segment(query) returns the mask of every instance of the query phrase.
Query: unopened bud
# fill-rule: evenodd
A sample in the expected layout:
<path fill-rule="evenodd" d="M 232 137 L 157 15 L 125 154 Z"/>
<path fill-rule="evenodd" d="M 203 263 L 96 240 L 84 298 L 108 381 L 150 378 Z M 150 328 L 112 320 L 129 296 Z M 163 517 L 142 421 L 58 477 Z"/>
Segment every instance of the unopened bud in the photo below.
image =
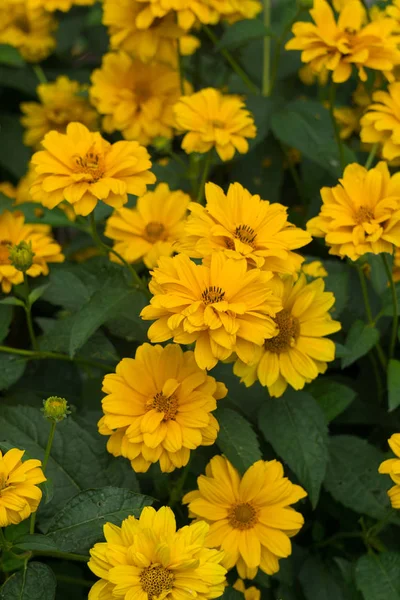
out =
<path fill-rule="evenodd" d="M 47 419 L 57 422 L 62 420 L 67 417 L 70 412 L 67 401 L 66 399 L 59 397 L 53 396 L 43 401 L 43 407 L 42 411 Z"/>
<path fill-rule="evenodd" d="M 171 140 L 167 138 L 163 137 L 157 137 L 152 141 L 152 145 L 157 151 L 164 152 L 169 152 L 171 149 Z"/>
<path fill-rule="evenodd" d="M 31 242 L 22 241 L 18 244 L 10 247 L 9 252 L 9 258 L 11 263 L 18 271 L 25 272 L 31 267 L 33 262 L 33 258 L 35 254 L 32 249 L 32 245 Z"/>

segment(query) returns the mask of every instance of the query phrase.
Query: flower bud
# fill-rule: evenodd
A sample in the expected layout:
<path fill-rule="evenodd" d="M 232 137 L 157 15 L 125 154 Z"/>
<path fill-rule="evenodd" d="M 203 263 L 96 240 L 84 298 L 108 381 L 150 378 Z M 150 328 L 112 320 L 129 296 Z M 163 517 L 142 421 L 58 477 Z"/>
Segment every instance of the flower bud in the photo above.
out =
<path fill-rule="evenodd" d="M 152 141 L 152 145 L 157 151 L 164 152 L 169 152 L 171 149 L 171 140 L 167 138 L 163 137 L 157 137 Z"/>
<path fill-rule="evenodd" d="M 59 422 L 68 416 L 67 415 L 71 413 L 68 406 L 67 400 L 60 397 L 52 396 L 43 401 L 43 407 L 42 411 L 47 419 L 57 422 Z"/>
<path fill-rule="evenodd" d="M 18 244 L 10 247 L 9 252 L 9 258 L 12 264 L 18 271 L 25 272 L 31 267 L 33 262 L 33 258 L 35 254 L 32 249 L 32 245 L 31 242 L 22 241 Z"/>

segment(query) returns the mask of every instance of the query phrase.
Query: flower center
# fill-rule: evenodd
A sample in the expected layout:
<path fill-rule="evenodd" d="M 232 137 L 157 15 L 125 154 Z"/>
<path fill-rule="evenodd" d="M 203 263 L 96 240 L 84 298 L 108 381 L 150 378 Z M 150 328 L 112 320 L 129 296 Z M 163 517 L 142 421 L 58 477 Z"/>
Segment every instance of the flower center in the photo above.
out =
<path fill-rule="evenodd" d="M 211 286 L 207 288 L 202 292 L 202 300 L 205 305 L 216 303 L 223 301 L 225 297 L 225 292 L 219 287 Z"/>
<path fill-rule="evenodd" d="M 354 218 L 357 224 L 360 225 L 365 222 L 369 222 L 374 219 L 374 214 L 372 210 L 364 206 L 360 206 L 357 210 L 354 215 Z"/>
<path fill-rule="evenodd" d="M 145 237 L 150 243 L 154 243 L 159 240 L 166 240 L 166 234 L 165 227 L 161 222 L 152 221 L 147 224 L 145 228 Z"/>
<path fill-rule="evenodd" d="M 223 128 L 225 127 L 225 123 L 222 121 L 218 119 L 213 119 L 215 120 L 211 120 L 211 125 L 215 128 Z"/>
<path fill-rule="evenodd" d="M 10 240 L 1 240 L 0 243 L 0 265 L 9 265 L 10 263 L 9 254 L 12 243 Z"/>
<path fill-rule="evenodd" d="M 154 600 L 160 596 L 164 591 L 169 591 L 173 588 L 174 576 L 172 572 L 160 565 L 152 565 L 143 569 L 140 575 L 140 581 L 143 591 L 148 594 L 148 600 Z"/>
<path fill-rule="evenodd" d="M 248 225 L 242 224 L 236 227 L 235 231 L 234 236 L 244 243 L 247 244 L 251 245 L 254 243 L 256 236 L 255 230 Z"/>
<path fill-rule="evenodd" d="M 229 522 L 234 529 L 251 529 L 258 521 L 256 509 L 249 503 L 241 503 L 233 506 L 228 516 Z"/>
<path fill-rule="evenodd" d="M 154 409 L 158 412 L 163 412 L 164 416 L 163 421 L 174 420 L 178 412 L 178 400 L 177 395 L 173 394 L 167 398 L 162 392 L 158 392 L 154 397 L 150 404 L 150 408 Z"/>
<path fill-rule="evenodd" d="M 283 311 L 278 312 L 274 319 L 279 328 L 279 333 L 274 337 L 265 341 L 264 344 L 265 349 L 271 352 L 276 353 L 286 352 L 294 343 L 299 336 L 300 332 L 300 325 L 298 319 L 292 316 L 290 312 L 286 309 L 281 310 Z"/>
<path fill-rule="evenodd" d="M 84 157 L 77 155 L 73 156 L 76 166 L 76 172 L 80 173 L 84 173 L 90 176 L 93 182 L 95 182 L 102 178 L 104 174 L 104 166 L 102 157 L 94 151 L 92 147 L 85 155 Z"/>

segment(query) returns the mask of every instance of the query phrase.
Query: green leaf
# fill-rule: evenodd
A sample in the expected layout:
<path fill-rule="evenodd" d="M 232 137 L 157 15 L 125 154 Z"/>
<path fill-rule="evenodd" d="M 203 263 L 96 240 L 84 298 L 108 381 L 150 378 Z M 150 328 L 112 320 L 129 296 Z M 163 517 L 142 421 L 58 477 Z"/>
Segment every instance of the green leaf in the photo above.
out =
<path fill-rule="evenodd" d="M 391 412 L 397 408 L 400 404 L 400 361 L 394 359 L 390 359 L 388 366 L 387 374 L 388 394 L 388 398 L 389 412 Z"/>
<path fill-rule="evenodd" d="M 288 390 L 280 399 L 272 398 L 267 399 L 259 415 L 259 426 L 267 441 L 270 442 L 276 452 L 288 465 L 294 472 L 308 493 L 313 507 L 317 505 L 322 482 L 324 478 L 328 459 L 327 440 L 327 428 L 324 414 L 312 396 L 307 393 Z"/>
<path fill-rule="evenodd" d="M 379 331 L 375 328 L 366 324 L 360 320 L 356 320 L 352 325 L 346 339 L 345 347 L 346 351 L 346 355 L 342 359 L 342 368 L 345 368 L 352 364 L 360 358 L 365 355 L 376 345 L 379 340 Z"/>
<path fill-rule="evenodd" d="M 336 578 L 332 572 L 332 568 L 328 568 L 319 558 L 313 557 L 307 559 L 300 571 L 299 578 L 306 600 L 345 600 L 342 590 Z"/>
<path fill-rule="evenodd" d="M 49 522 L 68 500 L 83 490 L 108 486 L 126 487 L 137 492 L 138 486 L 136 478 L 128 460 L 115 458 L 106 452 L 104 436 L 93 435 L 70 417 L 57 425 L 46 475 L 53 480 L 54 488 L 54 497 L 48 505 L 40 505 L 37 520 L 41 530 L 45 533 Z M 49 424 L 40 411 L 28 406 L 0 406 L 0 439 L 13 443 L 17 447 L 26 449 L 31 456 L 43 460 L 49 432 Z"/>
<path fill-rule="evenodd" d="M 385 516 L 389 505 L 389 500 L 386 493 L 390 483 L 389 478 L 384 477 L 378 473 L 378 468 L 385 457 L 378 449 L 370 445 L 363 439 L 353 436 L 342 435 L 331 438 L 329 448 L 329 461 L 324 484 L 325 489 L 331 494 L 336 501 L 358 513 L 365 514 L 375 519 L 380 519 Z"/>
<path fill-rule="evenodd" d="M 18 211 L 23 212 L 27 222 L 35 224 L 47 224 L 53 227 L 58 227 L 79 228 L 77 222 L 70 221 L 64 212 L 60 208 L 48 209 L 40 205 L 40 212 L 38 212 L 38 205 L 35 203 L 26 203 L 24 204 L 20 204 L 16 207 Z"/>
<path fill-rule="evenodd" d="M 353 389 L 343 384 L 327 378 L 314 380 L 307 388 L 307 392 L 311 394 L 317 401 L 323 412 L 328 423 L 334 420 L 339 415 L 346 410 L 355 399 L 357 394 Z"/>
<path fill-rule="evenodd" d="M 58 549 L 54 542 L 51 539 L 44 535 L 38 534 L 27 534 L 16 539 L 14 543 L 14 547 L 26 551 L 57 551 Z"/>
<path fill-rule="evenodd" d="M 8 297 L 7 297 L 0 300 L 0 305 L 11 306 L 20 306 L 24 307 L 24 302 L 12 296 Z"/>
<path fill-rule="evenodd" d="M 56 585 L 56 579 L 52 570 L 45 564 L 38 562 L 29 562 L 25 571 L 19 571 L 11 576 L 3 585 L 0 590 L 0 600 L 51 600 L 55 599 Z"/>
<path fill-rule="evenodd" d="M 226 408 L 220 408 L 214 414 L 220 426 L 220 430 L 216 442 L 220 449 L 232 463 L 242 474 L 255 462 L 262 459 L 262 457 L 257 437 L 249 422 L 236 411 Z"/>
<path fill-rule="evenodd" d="M 350 283 L 350 269 L 348 265 L 340 262 L 335 262 L 331 260 L 323 261 L 323 264 L 329 275 L 324 279 L 326 288 L 326 290 L 334 293 L 335 299 L 335 303 L 332 310 L 332 315 L 335 319 L 339 316 L 346 306 L 348 300 Z"/>
<path fill-rule="evenodd" d="M 329 112 L 319 102 L 311 100 L 294 100 L 273 114 L 271 120 L 271 127 L 274 134 L 279 140 L 288 146 L 296 148 L 305 156 L 322 167 L 328 169 L 333 175 L 337 176 L 341 175 L 340 161 Z M 357 158 L 351 150 L 345 145 L 345 157 L 346 163 L 357 162 Z"/>
<path fill-rule="evenodd" d="M 5 44 L 0 44 L 0 64 L 1 64 L 13 67 L 24 67 L 26 64 L 23 58 L 17 49 L 12 46 Z"/>
<path fill-rule="evenodd" d="M 13 310 L 11 306 L 3 305 L 0 304 L 0 342 L 3 342 L 6 337 L 7 337 L 11 323 L 13 315 Z"/>
<path fill-rule="evenodd" d="M 380 296 L 386 292 L 388 288 L 388 281 L 386 272 L 383 261 L 381 255 L 367 254 L 367 261 L 371 268 L 370 271 L 370 276 L 369 278 L 375 291 L 378 296 Z M 389 254 L 385 254 L 391 271 L 392 270 L 393 264 L 393 257 Z"/>
<path fill-rule="evenodd" d="M 66 552 L 72 552 L 85 553 L 97 542 L 103 539 L 103 525 L 108 522 L 118 525 L 130 515 L 139 517 L 143 507 L 152 505 L 152 498 L 138 494 L 126 489 L 106 487 L 102 489 L 92 489 L 81 492 L 64 505 L 63 509 L 58 513 L 50 524 L 46 536 L 56 545 L 59 550 Z"/>
<path fill-rule="evenodd" d="M 21 378 L 25 370 L 26 366 L 26 360 L 18 356 L 9 354 L 5 354 L 1 353 L 0 356 L 0 390 L 4 390 L 9 388 Z"/>
<path fill-rule="evenodd" d="M 49 284 L 44 284 L 33 289 L 29 295 L 29 301 L 32 306 L 38 299 L 42 297 Z"/>
<path fill-rule="evenodd" d="M 230 586 L 226 587 L 224 592 L 222 596 L 219 597 L 219 600 L 243 600 L 244 596 L 245 595 L 232 587 Z"/>
<path fill-rule="evenodd" d="M 25 174 L 31 155 L 30 149 L 23 145 L 22 139 L 23 135 L 23 128 L 17 116 L 12 114 L 8 114 L 3 111 L 0 115 L 0 165 L 11 173 L 14 177 L 19 178 Z"/>
<path fill-rule="evenodd" d="M 364 555 L 358 561 L 356 567 L 356 578 L 357 586 L 363 594 L 364 600 L 400 600 L 400 553 L 387 552 L 385 553 Z"/>
<path fill-rule="evenodd" d="M 144 342 L 148 341 L 147 333 L 149 326 L 149 322 L 141 319 L 139 315 L 141 311 L 148 303 L 147 299 L 142 293 L 136 292 L 127 295 L 121 302 L 118 307 L 118 314 L 113 315 L 105 324 L 108 330 L 114 335 L 129 341 L 135 341 Z"/>
<path fill-rule="evenodd" d="M 227 27 L 219 42 L 215 46 L 214 51 L 218 52 L 222 49 L 235 49 L 245 44 L 254 39 L 259 39 L 271 34 L 271 30 L 264 26 L 261 20 L 254 19 L 245 20 L 239 21 Z"/>
<path fill-rule="evenodd" d="M 53 304 L 61 306 L 72 312 L 79 310 L 90 298 L 93 293 L 93 289 L 84 281 L 84 271 L 71 265 L 63 265 L 58 268 L 51 270 L 49 277 L 49 284 L 43 295 L 43 299 Z"/>

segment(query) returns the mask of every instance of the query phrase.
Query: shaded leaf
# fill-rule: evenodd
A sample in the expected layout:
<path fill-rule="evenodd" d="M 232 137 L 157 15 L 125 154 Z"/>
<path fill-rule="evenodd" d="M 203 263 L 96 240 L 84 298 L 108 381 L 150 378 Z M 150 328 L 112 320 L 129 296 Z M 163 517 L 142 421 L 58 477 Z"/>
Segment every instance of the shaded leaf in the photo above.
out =
<path fill-rule="evenodd" d="M 26 366 L 26 360 L 19 356 L 8 354 L 0 354 L 0 390 L 3 390 L 7 389 L 19 380 L 22 376 L 25 370 Z"/>
<path fill-rule="evenodd" d="M 0 600 L 52 600 L 55 598 L 56 586 L 56 579 L 52 570 L 45 564 L 38 562 L 28 562 L 26 572 L 20 571 L 13 574 L 0 589 Z"/>
<path fill-rule="evenodd" d="M 345 347 L 346 353 L 342 360 L 342 368 L 346 368 L 360 358 L 365 355 L 376 345 L 379 340 L 379 332 L 377 329 L 366 324 L 360 320 L 356 320 L 352 325 L 346 339 Z"/>
<path fill-rule="evenodd" d="M 307 600 L 345 600 L 342 590 L 331 568 L 324 564 L 321 559 L 314 557 L 309 557 L 302 567 L 299 575 L 299 579 L 305 596 Z"/>
<path fill-rule="evenodd" d="M 390 359 L 388 366 L 387 374 L 388 394 L 388 398 L 389 412 L 395 410 L 400 404 L 400 361 L 394 359 Z"/>
<path fill-rule="evenodd" d="M 237 48 L 247 43 L 251 40 L 261 38 L 271 33 L 271 30 L 265 27 L 261 20 L 253 19 L 249 19 L 247 20 L 242 20 L 230 25 L 226 28 L 224 33 L 219 41 L 216 45 L 214 51 L 218 52 L 222 49 L 226 48 L 233 49 Z"/>
<path fill-rule="evenodd" d="M 13 310 L 11 306 L 3 305 L 0 304 L 0 342 L 3 342 L 6 337 L 7 337 L 12 319 L 13 315 Z"/>
<path fill-rule="evenodd" d="M 372 554 L 364 555 L 358 561 L 356 567 L 356 578 L 357 586 L 363 594 L 364 600 L 400 600 L 400 553 L 386 552 L 388 553 Z"/>
<path fill-rule="evenodd" d="M 24 67 L 26 63 L 21 55 L 18 50 L 14 47 L 7 44 L 0 44 L 0 64 L 1 64 L 13 67 Z"/>
<path fill-rule="evenodd" d="M 216 442 L 222 452 L 242 474 L 255 462 L 262 459 L 262 457 L 257 437 L 249 422 L 238 413 L 233 410 L 226 408 L 219 408 L 214 414 L 220 425 L 220 430 Z"/>
<path fill-rule="evenodd" d="M 328 423 L 333 420 L 339 415 L 346 410 L 355 399 L 357 394 L 353 389 L 341 383 L 326 378 L 314 380 L 307 388 L 307 392 L 311 394 L 317 401 L 323 412 Z"/>

